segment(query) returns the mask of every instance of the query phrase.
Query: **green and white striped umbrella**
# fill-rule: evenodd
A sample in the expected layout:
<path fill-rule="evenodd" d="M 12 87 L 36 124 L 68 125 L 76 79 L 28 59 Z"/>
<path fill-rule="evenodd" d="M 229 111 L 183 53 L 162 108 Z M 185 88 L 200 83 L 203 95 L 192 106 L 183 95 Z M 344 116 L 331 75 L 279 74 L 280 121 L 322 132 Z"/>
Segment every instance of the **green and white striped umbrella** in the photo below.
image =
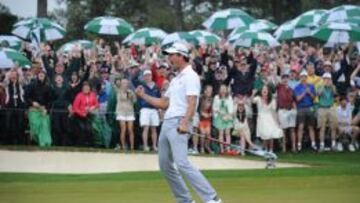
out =
<path fill-rule="evenodd" d="M 280 46 L 280 43 L 270 34 L 266 32 L 245 31 L 244 33 L 238 34 L 238 38 L 232 43 L 233 46 L 238 47 L 251 47 L 257 44 L 262 44 L 266 46 L 273 47 Z"/>
<path fill-rule="evenodd" d="M 97 17 L 88 22 L 84 27 L 86 31 L 98 34 L 115 35 L 127 35 L 130 33 L 134 32 L 134 30 L 133 26 L 123 19 L 122 18 L 107 16 L 100 16 L 102 17 Z"/>
<path fill-rule="evenodd" d="M 330 22 L 321 26 L 313 31 L 312 35 L 313 37 L 321 40 L 326 42 L 327 45 L 333 45 L 360 41 L 360 27 L 354 24 L 343 22 Z"/>
<path fill-rule="evenodd" d="M 319 9 L 316 9 L 305 12 L 294 19 L 293 20 L 294 25 L 296 28 L 303 27 L 308 27 L 312 28 L 320 26 L 319 25 L 320 20 L 324 15 L 327 11 L 328 10 Z"/>
<path fill-rule="evenodd" d="M 77 47 L 81 50 L 88 49 L 90 49 L 94 48 L 94 43 L 88 40 L 75 40 L 73 41 L 69 41 L 71 42 L 66 43 L 59 48 L 57 52 L 60 53 L 67 53 L 74 49 L 76 47 Z"/>
<path fill-rule="evenodd" d="M 236 34 L 239 34 L 245 31 L 263 31 L 267 32 L 273 30 L 277 28 L 277 25 L 265 19 L 258 19 L 253 22 L 247 27 L 240 27 L 236 28 L 230 33 L 228 38 Z"/>
<path fill-rule="evenodd" d="M 328 11 L 321 17 L 320 22 L 320 23 L 324 23 L 337 21 L 341 22 L 345 21 L 350 18 L 360 18 L 360 6 L 348 5 L 344 5 L 342 6 L 336 7 Z"/>
<path fill-rule="evenodd" d="M 34 18 L 30 18 L 17 22 L 13 27 L 12 34 L 13 34 L 27 40 L 32 40 L 32 36 L 35 35 L 37 39 L 38 40 L 42 42 L 49 41 L 57 40 L 63 38 L 66 32 L 64 28 L 55 22 L 50 20 L 46 18 L 36 18 L 32 17 Z"/>
<path fill-rule="evenodd" d="M 200 44 L 203 44 L 207 45 L 212 44 L 216 44 L 221 41 L 221 38 L 215 34 L 207 31 L 201 30 L 196 30 L 188 32 L 195 37 L 196 37 Z"/>
<path fill-rule="evenodd" d="M 204 21 L 202 25 L 207 28 L 207 29 L 216 31 L 228 29 L 233 29 L 239 27 L 245 27 L 247 26 L 255 20 L 254 18 L 245 12 L 239 9 L 229 8 L 231 9 L 227 9 L 216 12 L 205 21 Z"/>
<path fill-rule="evenodd" d="M 15 67 L 16 66 L 22 67 L 31 66 L 31 62 L 26 58 L 26 56 L 21 53 L 20 52 L 10 48 L 0 48 L 0 69 L 11 68 Z"/>
<path fill-rule="evenodd" d="M 291 39 L 300 38 L 311 36 L 312 32 L 311 28 L 309 27 L 296 27 L 294 21 L 290 20 L 292 21 L 288 21 L 281 25 L 274 33 L 275 38 L 278 40 L 287 40 Z"/>
<path fill-rule="evenodd" d="M 20 50 L 22 42 L 22 40 L 15 36 L 9 35 L 0 35 L 0 46 L 4 45 L 2 44 L 7 44 L 9 49 L 10 48 L 17 50 Z"/>
<path fill-rule="evenodd" d="M 155 28 L 148 27 L 137 30 L 136 32 L 132 33 L 125 38 L 122 43 L 125 44 L 145 45 L 151 45 L 156 44 L 161 42 L 161 40 L 165 38 L 167 34 L 167 33 L 160 29 L 156 28 Z"/>
<path fill-rule="evenodd" d="M 191 43 L 195 45 L 199 44 L 199 42 L 196 38 L 196 37 L 187 32 L 176 32 L 169 34 L 162 40 L 161 45 L 162 47 L 166 47 L 169 46 L 175 42 L 184 42 Z"/>

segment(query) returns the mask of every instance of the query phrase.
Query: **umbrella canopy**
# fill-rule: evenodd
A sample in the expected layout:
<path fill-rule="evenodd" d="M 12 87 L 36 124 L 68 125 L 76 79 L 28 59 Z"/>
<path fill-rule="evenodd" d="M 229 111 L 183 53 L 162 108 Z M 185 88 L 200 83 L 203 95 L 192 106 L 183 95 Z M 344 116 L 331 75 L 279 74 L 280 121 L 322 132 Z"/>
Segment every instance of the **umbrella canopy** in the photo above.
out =
<path fill-rule="evenodd" d="M 102 17 L 97 17 L 88 22 L 84 27 L 86 31 L 98 34 L 115 35 L 127 35 L 130 33 L 134 32 L 134 30 L 133 26 L 123 19 L 122 18 L 107 16 L 100 16 Z"/>
<path fill-rule="evenodd" d="M 327 11 L 328 10 L 318 9 L 314 9 L 316 10 L 311 10 L 304 13 L 300 15 L 293 20 L 294 26 L 298 28 L 299 27 L 308 27 L 312 28 L 314 27 L 318 27 L 319 25 L 320 20 L 322 17 Z"/>
<path fill-rule="evenodd" d="M 20 50 L 22 42 L 18 37 L 10 35 L 0 35 L 0 46 L 1 46 L 6 43 L 8 46 L 8 47 L 16 50 Z"/>
<path fill-rule="evenodd" d="M 229 38 L 234 35 L 237 34 L 239 34 L 245 31 L 263 31 L 267 32 L 273 30 L 277 28 L 277 25 L 265 19 L 258 19 L 253 22 L 247 27 L 240 27 L 236 28 L 229 34 Z"/>
<path fill-rule="evenodd" d="M 200 44 L 205 44 L 207 45 L 212 44 L 216 44 L 221 41 L 221 38 L 215 34 L 212 33 L 207 31 L 201 30 L 196 30 L 188 32 L 195 37 L 196 37 Z"/>
<path fill-rule="evenodd" d="M 0 69 L 8 68 L 12 68 L 13 67 L 18 66 L 22 67 L 31 66 L 31 62 L 21 53 L 20 52 L 10 48 L 0 48 Z"/>
<path fill-rule="evenodd" d="M 286 40 L 305 37 L 311 36 L 312 31 L 310 27 L 296 27 L 294 21 L 287 21 L 277 29 L 274 33 L 275 38 L 278 40 Z"/>
<path fill-rule="evenodd" d="M 73 41 L 69 41 L 71 42 L 66 43 L 59 48 L 57 52 L 62 53 L 67 53 L 74 49 L 76 47 L 77 47 L 82 50 L 85 49 L 90 49 L 94 48 L 94 43 L 88 40 L 75 40 Z"/>
<path fill-rule="evenodd" d="M 350 23 L 342 22 L 330 22 L 321 26 L 315 30 L 313 31 L 312 35 L 313 37 L 321 40 L 326 42 L 327 45 L 333 45 L 345 43 L 354 42 L 360 41 L 360 27 L 356 25 Z"/>
<path fill-rule="evenodd" d="M 19 37 L 27 40 L 31 40 L 32 36 L 35 35 L 38 40 L 42 42 L 55 40 L 62 39 L 66 33 L 64 28 L 55 22 L 50 20 L 46 18 L 36 18 L 32 17 L 34 18 L 30 18 L 17 22 L 13 27 L 12 34 L 13 34 Z"/>
<path fill-rule="evenodd" d="M 207 29 L 216 31 L 228 29 L 233 29 L 239 27 L 244 27 L 249 26 L 250 22 L 251 24 L 255 19 L 245 12 L 239 9 L 235 9 L 231 8 L 227 9 L 216 12 L 205 21 L 204 21 L 202 25 L 207 28 Z"/>
<path fill-rule="evenodd" d="M 342 6 L 336 7 L 328 11 L 321 17 L 320 22 L 320 23 L 324 23 L 337 21 L 342 22 L 350 18 L 360 18 L 360 6 L 348 5 L 344 5 Z"/>
<path fill-rule="evenodd" d="M 271 34 L 264 32 L 245 31 L 244 33 L 238 34 L 238 38 L 234 40 L 233 45 L 233 46 L 238 47 L 251 47 L 255 45 L 256 44 L 262 44 L 266 46 L 273 47 L 280 46 L 280 44 Z"/>
<path fill-rule="evenodd" d="M 199 44 L 199 42 L 196 38 L 196 37 L 187 32 L 173 32 L 175 33 L 168 34 L 163 40 L 161 44 L 162 47 L 166 47 L 169 46 L 175 42 L 185 42 L 195 44 L 193 45 Z"/>
<path fill-rule="evenodd" d="M 122 43 L 125 44 L 147 45 L 157 44 L 158 43 L 166 37 L 167 33 L 160 29 L 156 28 L 150 28 L 146 27 L 148 28 L 143 28 L 136 31 L 137 32 L 132 33 L 125 38 Z"/>

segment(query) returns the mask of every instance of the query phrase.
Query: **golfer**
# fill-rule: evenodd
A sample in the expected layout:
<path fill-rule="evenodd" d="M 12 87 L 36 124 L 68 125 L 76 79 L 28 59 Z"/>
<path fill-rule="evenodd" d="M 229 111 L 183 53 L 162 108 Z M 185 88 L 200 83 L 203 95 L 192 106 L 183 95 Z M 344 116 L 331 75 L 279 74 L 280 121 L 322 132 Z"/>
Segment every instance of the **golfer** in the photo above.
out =
<path fill-rule="evenodd" d="M 200 79 L 189 63 L 189 50 L 183 43 L 175 43 L 163 52 L 168 58 L 172 67 L 176 68 L 177 74 L 172 80 L 163 98 L 155 98 L 145 94 L 143 86 L 139 86 L 136 90 L 136 94 L 150 104 L 161 109 L 166 109 L 160 135 L 158 147 L 159 159 L 160 168 L 170 186 L 175 197 L 178 203 L 194 203 L 194 202 L 182 176 L 186 178 L 197 193 L 205 203 L 219 203 L 223 202 L 217 196 L 216 192 L 199 170 L 193 167 L 189 161 L 187 156 L 189 132 L 192 128 L 191 121 L 194 115 L 197 105 L 200 92 Z"/>

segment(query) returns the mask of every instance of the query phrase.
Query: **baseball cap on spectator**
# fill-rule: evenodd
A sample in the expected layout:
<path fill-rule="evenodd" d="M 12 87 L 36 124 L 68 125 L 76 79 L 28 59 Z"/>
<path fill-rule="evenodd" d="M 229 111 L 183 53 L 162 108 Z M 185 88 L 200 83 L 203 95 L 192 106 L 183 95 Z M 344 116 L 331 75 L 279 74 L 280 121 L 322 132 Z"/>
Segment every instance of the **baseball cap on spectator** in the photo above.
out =
<path fill-rule="evenodd" d="M 223 72 L 221 71 L 226 70 L 226 66 L 222 65 L 221 65 L 217 67 L 216 68 L 217 73 L 218 72 Z"/>
<path fill-rule="evenodd" d="M 290 75 L 290 71 L 287 69 L 288 70 L 283 71 L 281 75 L 281 77 L 288 77 Z"/>
<path fill-rule="evenodd" d="M 323 74 L 322 77 L 322 78 L 326 79 L 325 78 L 331 79 L 332 77 L 330 73 L 327 72 Z"/>
<path fill-rule="evenodd" d="M 300 72 L 301 68 L 302 67 L 298 64 L 295 64 L 291 66 L 291 70 L 293 71 Z"/>
<path fill-rule="evenodd" d="M 106 65 L 103 65 L 101 66 L 99 71 L 101 72 L 99 73 L 109 73 L 110 71 L 110 67 Z"/>
<path fill-rule="evenodd" d="M 164 68 L 167 69 L 169 68 L 169 65 L 166 63 L 161 63 L 158 67 L 158 69 Z"/>
<path fill-rule="evenodd" d="M 144 76 L 148 74 L 152 75 L 152 72 L 149 70 L 144 70 L 143 75 Z"/>
<path fill-rule="evenodd" d="M 179 54 L 187 58 L 189 58 L 189 50 L 186 46 L 185 44 L 178 42 L 173 43 L 169 48 L 168 48 L 163 51 L 164 56 L 165 55 L 174 54 Z"/>
<path fill-rule="evenodd" d="M 308 74 L 306 70 L 303 70 L 300 74 L 300 76 L 308 76 Z"/>
<path fill-rule="evenodd" d="M 132 68 L 139 67 L 139 63 L 137 61 L 133 60 L 131 60 L 128 68 Z"/>

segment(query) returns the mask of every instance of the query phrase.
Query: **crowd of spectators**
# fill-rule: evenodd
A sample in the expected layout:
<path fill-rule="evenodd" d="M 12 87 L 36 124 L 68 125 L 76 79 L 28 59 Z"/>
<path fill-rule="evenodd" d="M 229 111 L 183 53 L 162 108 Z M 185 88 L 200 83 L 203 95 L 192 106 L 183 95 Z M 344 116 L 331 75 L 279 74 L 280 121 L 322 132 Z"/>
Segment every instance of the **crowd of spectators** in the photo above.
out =
<path fill-rule="evenodd" d="M 223 43 L 213 46 L 190 46 L 192 66 L 202 80 L 202 95 L 199 99 L 198 111 L 192 122 L 195 131 L 227 143 L 234 143 L 251 148 L 261 145 L 268 151 L 276 150 L 298 152 L 307 149 L 321 152 L 329 150 L 341 151 L 345 148 L 352 152 L 359 148 L 358 139 L 360 116 L 359 105 L 360 71 L 360 56 L 356 48 L 349 44 L 332 48 L 300 42 L 283 42 L 281 47 L 273 48 L 257 45 L 249 49 L 235 48 Z M 157 151 L 158 128 L 161 124 L 164 112 L 155 108 L 135 95 L 134 90 L 138 85 L 143 85 L 147 94 L 157 97 L 163 96 L 171 81 L 177 74 L 162 54 L 159 46 L 136 46 L 124 47 L 117 43 L 107 43 L 102 39 L 95 41 L 96 47 L 87 51 L 76 47 L 68 53 L 56 53 L 53 44 L 42 44 L 41 57 L 33 58 L 26 45 L 22 50 L 32 62 L 32 67 L 15 67 L 1 71 L 0 84 L 0 143 L 4 145 L 22 145 L 36 144 L 42 147 L 61 146 L 112 147 L 116 150 L 132 150 Z M 232 150 L 226 145 L 220 145 L 202 138 L 194 137 L 189 140 L 189 153 L 226 153 Z"/>

